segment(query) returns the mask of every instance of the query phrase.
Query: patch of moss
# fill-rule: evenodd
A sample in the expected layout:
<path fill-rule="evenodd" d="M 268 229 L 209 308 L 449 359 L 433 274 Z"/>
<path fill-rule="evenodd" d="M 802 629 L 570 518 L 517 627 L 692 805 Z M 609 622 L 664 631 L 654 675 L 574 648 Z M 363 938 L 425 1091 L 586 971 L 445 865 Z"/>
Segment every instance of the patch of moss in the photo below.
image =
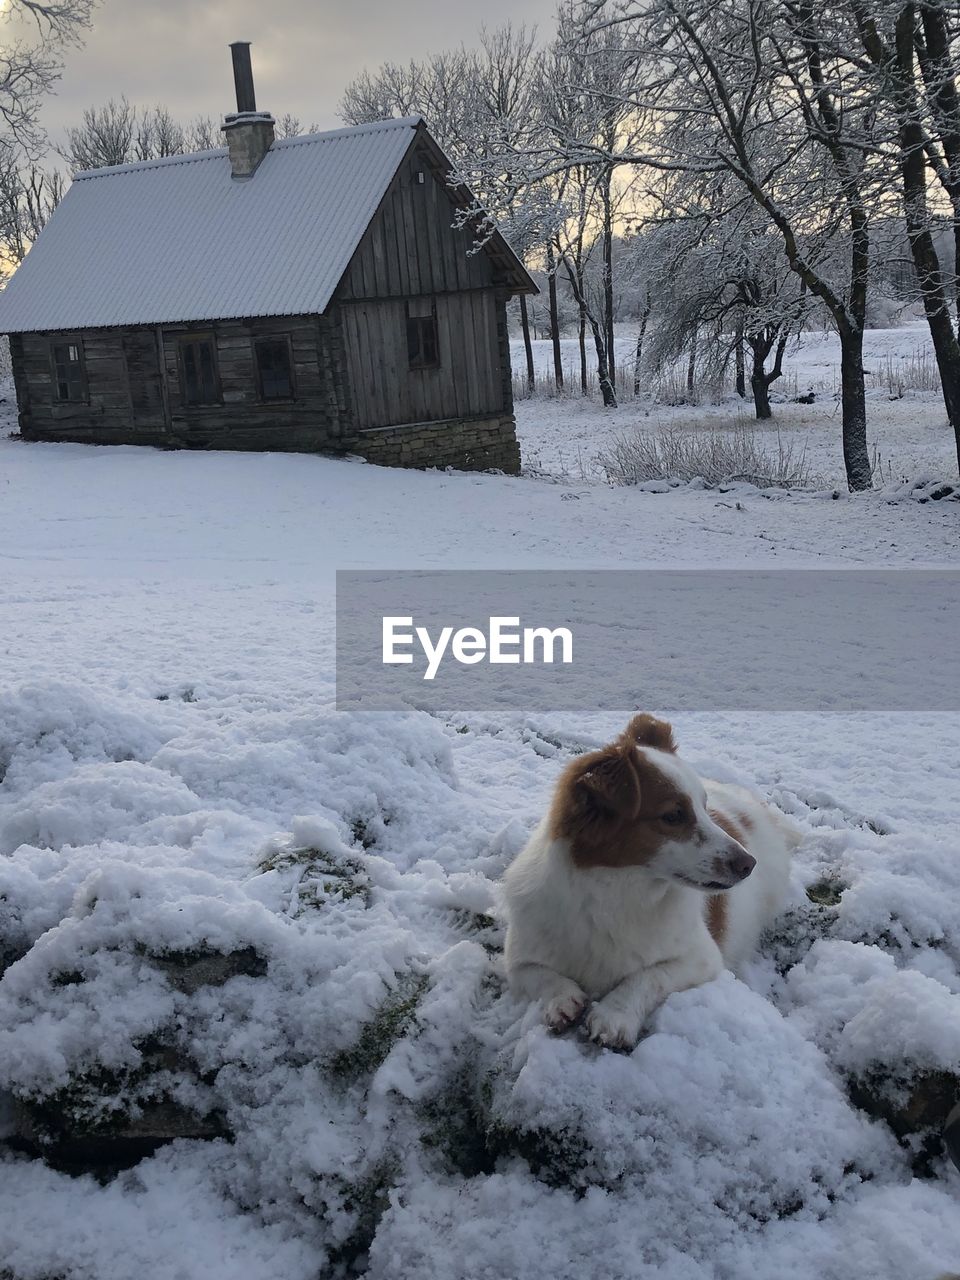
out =
<path fill-rule="evenodd" d="M 334 1076 L 347 1081 L 353 1081 L 373 1074 L 386 1058 L 393 1046 L 414 1023 L 416 1010 L 430 982 L 426 975 L 406 974 L 400 978 L 395 989 L 380 1005 L 371 1020 L 364 1025 L 354 1045 L 337 1053 L 330 1059 L 329 1068 Z"/>
<path fill-rule="evenodd" d="M 354 1226 L 347 1238 L 331 1251 L 330 1260 L 334 1268 L 354 1268 L 370 1248 L 382 1217 L 389 1206 L 389 1193 L 397 1178 L 399 1166 L 395 1159 L 387 1158 L 374 1165 L 363 1177 L 352 1182 L 336 1178 L 342 1202 L 343 1211 L 354 1217 Z"/>
<path fill-rule="evenodd" d="M 17 1096 L 17 1135 L 12 1145 L 66 1172 L 93 1172 L 101 1176 L 112 1176 L 174 1139 L 230 1137 L 223 1115 L 212 1109 L 204 1115 L 188 1110 L 171 1093 L 178 1076 L 201 1082 L 195 1065 L 171 1045 L 152 1037 L 140 1044 L 141 1062 L 135 1067 L 120 1069 L 97 1068 L 78 1075 L 61 1088 L 46 1094 Z"/>
<path fill-rule="evenodd" d="M 841 881 L 828 877 L 824 877 L 807 887 L 806 895 L 811 902 L 818 906 L 827 907 L 834 907 L 839 905 L 843 894 L 848 886 Z"/>
<path fill-rule="evenodd" d="M 371 898 L 370 878 L 360 860 L 346 855 L 334 855 L 326 851 L 310 847 L 298 848 L 284 848 L 270 854 L 260 862 L 263 871 L 300 871 L 296 889 L 296 900 L 300 908 L 321 909 L 329 899 L 346 900 L 357 899 L 365 906 L 369 906 Z"/>
<path fill-rule="evenodd" d="M 503 929 L 499 922 L 487 913 L 474 911 L 464 908 L 453 908 L 450 912 L 450 921 L 453 928 L 461 934 L 479 942 L 489 954 L 502 952 L 504 944 Z"/>
<path fill-rule="evenodd" d="M 203 986 L 220 986 L 235 976 L 264 977 L 268 968 L 266 959 L 250 946 L 226 952 L 222 952 L 206 947 L 146 954 L 152 963 L 164 973 L 171 985 L 187 994 L 193 994 Z"/>
<path fill-rule="evenodd" d="M 51 973 L 50 982 L 51 986 L 59 988 L 82 984 L 84 980 L 82 973 L 76 970 L 71 971 L 63 971 Z"/>
<path fill-rule="evenodd" d="M 839 916 L 838 907 L 816 905 L 811 902 L 789 908 L 769 927 L 762 933 L 761 951 L 772 958 L 779 973 L 783 975 L 803 960 L 815 941 L 832 935 Z"/>
<path fill-rule="evenodd" d="M 489 1126 L 491 1092 L 488 1082 L 486 1089 L 472 1078 L 468 1071 L 464 1071 L 436 1096 L 423 1103 L 419 1109 L 421 1142 L 440 1156 L 448 1169 L 468 1178 L 493 1173 L 498 1153 L 490 1141 Z"/>
<path fill-rule="evenodd" d="M 420 1105 L 421 1142 L 441 1158 L 447 1171 L 470 1177 L 493 1173 L 500 1158 L 520 1158 L 526 1162 L 533 1175 L 548 1185 L 577 1191 L 602 1182 L 585 1136 L 573 1125 L 555 1129 L 514 1125 L 508 1118 L 496 1115 L 496 1071 L 476 1078 L 468 1066 L 433 1098 Z"/>

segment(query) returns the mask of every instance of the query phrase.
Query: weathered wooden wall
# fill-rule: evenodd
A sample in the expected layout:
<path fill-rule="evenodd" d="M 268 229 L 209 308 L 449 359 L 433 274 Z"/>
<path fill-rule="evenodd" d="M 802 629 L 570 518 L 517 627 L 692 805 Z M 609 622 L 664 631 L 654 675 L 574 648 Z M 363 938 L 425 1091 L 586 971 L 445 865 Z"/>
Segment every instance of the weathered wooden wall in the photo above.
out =
<path fill-rule="evenodd" d="M 20 426 L 25 438 L 103 443 L 137 443 L 204 448 L 251 448 L 312 450 L 335 447 L 350 429 L 340 326 L 329 316 L 215 322 L 208 324 L 85 331 L 81 334 L 89 397 L 88 403 L 60 403 L 55 399 L 50 354 L 52 342 L 66 340 L 62 334 L 24 334 L 11 337 L 11 353 L 20 409 Z M 191 333 L 215 336 L 222 403 L 206 406 L 184 405 L 178 359 L 178 338 Z M 266 402 L 259 400 L 253 346 L 255 336 L 290 335 L 296 386 L 295 400 Z"/>
<path fill-rule="evenodd" d="M 348 371 L 355 425 L 358 429 L 459 418 L 488 416 L 504 409 L 497 326 L 497 307 L 494 289 L 435 296 L 439 345 L 439 367 L 428 369 L 408 369 L 406 302 L 402 299 L 346 304 L 342 308 Z"/>
<path fill-rule="evenodd" d="M 341 302 L 450 293 L 487 288 L 499 284 L 492 261 L 484 251 L 472 253 L 473 234 L 467 229 L 454 229 L 454 206 L 426 151 L 418 147 L 404 160 L 360 243 L 336 293 Z"/>
<path fill-rule="evenodd" d="M 402 164 L 349 266 L 336 296 L 340 305 L 355 428 L 359 430 L 450 419 L 487 417 L 510 409 L 504 397 L 503 361 L 509 372 L 509 348 L 498 341 L 498 317 L 503 294 L 493 262 L 484 252 L 471 253 L 472 232 L 454 227 L 454 207 L 428 152 L 417 146 Z M 436 307 L 440 361 L 437 369 L 408 369 L 406 304 L 413 299 L 429 299 Z"/>

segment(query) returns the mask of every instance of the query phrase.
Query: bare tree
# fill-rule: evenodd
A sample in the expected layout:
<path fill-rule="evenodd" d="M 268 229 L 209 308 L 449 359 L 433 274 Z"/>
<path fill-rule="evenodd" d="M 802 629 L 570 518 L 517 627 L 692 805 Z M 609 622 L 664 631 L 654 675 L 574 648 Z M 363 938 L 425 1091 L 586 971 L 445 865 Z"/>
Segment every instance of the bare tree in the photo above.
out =
<path fill-rule="evenodd" d="M 45 141 L 45 134 L 39 122 L 39 110 L 45 96 L 51 92 L 61 74 L 66 50 L 80 43 L 90 23 L 96 0 L 10 0 L 2 17 L 16 34 L 2 42 L 0 52 L 0 142 L 21 147 L 30 159 L 36 159 Z"/>
<path fill-rule="evenodd" d="M 5 269 L 15 268 L 22 260 L 62 197 L 64 188 L 63 174 L 56 170 L 48 171 L 33 163 L 26 162 L 18 149 L 8 146 L 0 148 L 0 258 Z"/>
<path fill-rule="evenodd" d="M 135 159 L 152 158 L 152 153 L 137 153 L 136 146 L 152 148 L 152 138 L 148 138 L 146 132 L 139 129 L 138 112 L 124 97 L 118 101 L 112 99 L 102 107 L 87 107 L 83 113 L 81 124 L 67 130 L 67 144 L 62 153 L 73 172 L 125 164 Z"/>
<path fill-rule="evenodd" d="M 220 125 L 209 117 L 197 117 L 187 126 L 180 125 L 167 107 L 161 105 L 140 109 L 122 98 L 98 107 L 88 107 L 83 113 L 81 124 L 67 131 L 67 144 L 62 153 L 73 172 L 153 159 L 216 148 L 224 145 Z M 287 113 L 276 121 L 277 138 L 297 136 L 305 132 L 299 120 Z M 316 132 L 316 126 L 310 126 L 309 132 Z"/>

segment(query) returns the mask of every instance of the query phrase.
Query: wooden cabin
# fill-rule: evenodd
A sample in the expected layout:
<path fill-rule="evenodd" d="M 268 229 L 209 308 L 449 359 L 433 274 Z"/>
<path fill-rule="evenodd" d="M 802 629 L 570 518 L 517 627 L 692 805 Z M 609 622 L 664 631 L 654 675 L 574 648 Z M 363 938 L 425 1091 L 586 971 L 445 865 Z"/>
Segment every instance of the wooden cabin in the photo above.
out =
<path fill-rule="evenodd" d="M 0 297 L 0 331 L 9 334 L 21 433 L 26 440 L 137 444 L 179 448 L 312 451 L 360 455 L 382 464 L 518 471 L 520 460 L 514 425 L 506 304 L 511 296 L 537 287 L 498 232 L 476 253 L 471 228 L 455 229 L 457 211 L 471 206 L 470 193 L 447 183 L 451 165 L 418 117 L 275 141 L 272 117 L 255 109 L 247 45 L 234 46 L 239 111 L 225 119 L 225 148 L 81 173 Z"/>

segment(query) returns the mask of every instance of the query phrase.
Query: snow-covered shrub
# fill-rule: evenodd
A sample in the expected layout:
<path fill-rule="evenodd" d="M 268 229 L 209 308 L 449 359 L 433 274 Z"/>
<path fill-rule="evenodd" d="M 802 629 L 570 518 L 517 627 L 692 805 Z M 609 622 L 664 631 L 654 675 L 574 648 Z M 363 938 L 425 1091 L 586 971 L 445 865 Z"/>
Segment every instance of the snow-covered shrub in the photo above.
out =
<path fill-rule="evenodd" d="M 804 960 L 789 973 L 786 986 L 790 1020 L 821 1047 L 846 1080 L 852 1099 L 860 1108 L 886 1121 L 913 1154 L 916 1169 L 926 1173 L 941 1155 L 941 1133 L 948 1114 L 960 1099 L 960 999 L 941 983 L 912 969 L 898 970 L 893 957 L 872 946 L 833 940 L 818 941 Z"/>
<path fill-rule="evenodd" d="M 708 488 L 744 481 L 762 488 L 806 488 L 813 484 L 803 453 L 778 440 L 776 453 L 770 450 L 765 438 L 743 425 L 731 429 L 694 431 L 678 428 L 662 428 L 654 432 L 643 430 L 618 435 L 598 460 L 608 479 L 614 483 L 630 485 L 659 481 L 675 485 L 699 481 Z"/>
<path fill-rule="evenodd" d="M 807 887 L 804 900 L 790 905 L 764 933 L 761 944 L 763 952 L 772 958 L 779 973 L 785 974 L 803 959 L 818 938 L 830 936 L 838 927 L 843 890 L 847 886 L 834 878 L 822 877 Z"/>

